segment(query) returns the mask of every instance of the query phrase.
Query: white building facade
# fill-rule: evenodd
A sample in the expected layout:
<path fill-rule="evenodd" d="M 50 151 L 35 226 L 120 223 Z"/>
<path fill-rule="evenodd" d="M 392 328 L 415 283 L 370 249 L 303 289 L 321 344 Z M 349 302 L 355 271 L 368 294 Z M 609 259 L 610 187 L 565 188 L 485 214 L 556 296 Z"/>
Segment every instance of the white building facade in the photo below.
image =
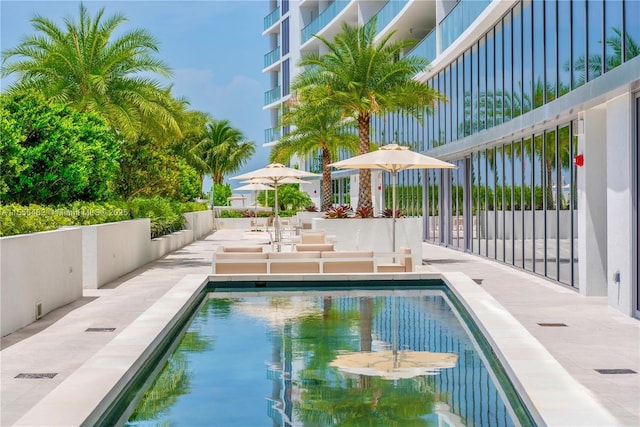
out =
<path fill-rule="evenodd" d="M 407 171 L 399 178 L 399 202 L 406 216 L 423 216 L 426 241 L 481 255 L 544 277 L 590 296 L 607 296 L 610 306 L 630 316 L 640 317 L 638 200 L 640 184 L 638 174 L 640 127 L 640 2 L 633 0 L 480 0 L 302 1 L 272 0 L 263 33 L 270 43 L 263 71 L 270 76 L 271 88 L 265 95 L 264 109 L 271 115 L 273 127 L 265 131 L 265 145 L 274 144 L 285 130 L 277 127 L 279 106 L 290 97 L 290 84 L 300 71 L 296 64 L 306 52 L 323 53 L 323 44 L 313 33 L 330 39 L 339 31 L 342 22 L 361 26 L 377 18 L 378 38 L 396 30 L 394 37 L 416 39 L 416 45 L 404 55 L 420 55 L 431 63 L 417 78 L 435 88 L 448 98 L 422 122 L 397 114 L 372 119 L 372 140 L 382 145 L 393 141 L 458 165 L 457 170 Z M 343 172 L 334 175 L 335 202 L 355 205 L 352 179 Z M 384 193 L 385 182 L 375 182 L 372 187 Z"/>

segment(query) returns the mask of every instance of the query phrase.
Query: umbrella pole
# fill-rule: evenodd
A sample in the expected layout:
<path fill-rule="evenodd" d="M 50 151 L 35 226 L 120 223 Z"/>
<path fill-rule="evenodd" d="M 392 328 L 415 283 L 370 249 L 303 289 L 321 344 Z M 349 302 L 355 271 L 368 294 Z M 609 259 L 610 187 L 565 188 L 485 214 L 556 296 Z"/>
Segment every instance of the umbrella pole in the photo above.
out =
<path fill-rule="evenodd" d="M 277 244 L 276 246 L 278 253 L 280 250 L 280 231 L 278 211 L 278 185 L 277 181 L 274 181 L 275 192 L 274 207 L 274 213 L 275 211 L 274 220 L 274 240 Z"/>
<path fill-rule="evenodd" d="M 392 250 L 395 254 L 396 250 L 396 180 L 397 172 L 393 170 L 392 175 L 392 216 L 393 220 L 392 231 Z M 392 261 L 395 262 L 395 255 Z"/>

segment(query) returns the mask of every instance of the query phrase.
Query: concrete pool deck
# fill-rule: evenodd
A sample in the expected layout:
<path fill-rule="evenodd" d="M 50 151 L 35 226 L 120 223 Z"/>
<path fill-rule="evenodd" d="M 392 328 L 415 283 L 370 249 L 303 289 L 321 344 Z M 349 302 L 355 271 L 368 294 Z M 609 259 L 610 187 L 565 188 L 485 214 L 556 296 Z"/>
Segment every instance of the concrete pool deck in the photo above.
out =
<path fill-rule="evenodd" d="M 69 388 L 68 379 L 92 381 L 92 360 L 124 338 L 123 330 L 137 320 L 155 315 L 159 298 L 166 296 L 173 287 L 187 275 L 206 275 L 210 273 L 213 252 L 218 245 L 243 240 L 243 244 L 262 243 L 267 239 L 262 234 L 228 230 L 218 232 L 173 253 L 97 290 L 86 290 L 83 298 L 2 339 L 0 390 L 1 401 L 0 425 L 42 425 L 57 426 L 55 418 L 49 418 L 47 424 L 29 423 L 39 411 L 46 410 L 45 403 Z M 594 369 L 630 369 L 640 372 L 640 323 L 607 307 L 605 298 L 582 297 L 574 291 L 524 272 L 478 257 L 435 246 L 423 244 L 423 255 L 428 265 L 419 268 L 419 272 L 462 272 L 475 281 L 471 285 L 487 292 L 509 312 L 578 383 L 615 417 L 614 425 L 640 426 L 640 373 L 605 375 L 599 373 Z M 15 379 L 19 373 L 56 373 L 51 379 Z M 541 378 L 538 391 L 552 396 L 557 385 Z M 63 407 L 54 407 L 57 414 L 73 411 L 74 401 Z M 559 422 L 554 425 L 585 425 L 581 420 L 566 418 L 566 423 Z M 110 332 L 85 332 L 87 328 L 117 328 Z M 568 327 L 542 327 L 537 323 L 564 323 Z"/>

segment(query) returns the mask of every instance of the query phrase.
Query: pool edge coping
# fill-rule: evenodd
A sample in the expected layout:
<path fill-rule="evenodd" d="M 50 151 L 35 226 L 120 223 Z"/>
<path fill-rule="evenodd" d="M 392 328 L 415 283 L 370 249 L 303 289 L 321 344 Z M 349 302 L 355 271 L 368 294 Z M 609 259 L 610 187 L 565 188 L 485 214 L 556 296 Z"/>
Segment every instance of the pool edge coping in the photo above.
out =
<path fill-rule="evenodd" d="M 353 274 L 227 275 L 193 274 L 184 276 L 142 314 L 19 419 L 13 426 L 68 425 L 93 425 L 122 393 L 149 356 L 158 346 L 210 282 L 227 283 L 254 281 L 305 281 L 313 279 L 325 281 L 347 281 L 356 279 L 395 280 L 411 280 L 441 279 L 465 308 L 489 343 L 535 421 L 543 425 L 615 426 L 620 424 L 588 389 L 572 377 L 536 338 L 532 335 L 494 298 L 463 273 L 387 273 L 381 274 L 357 273 Z M 549 387 L 553 387 L 554 393 L 549 393 Z"/>

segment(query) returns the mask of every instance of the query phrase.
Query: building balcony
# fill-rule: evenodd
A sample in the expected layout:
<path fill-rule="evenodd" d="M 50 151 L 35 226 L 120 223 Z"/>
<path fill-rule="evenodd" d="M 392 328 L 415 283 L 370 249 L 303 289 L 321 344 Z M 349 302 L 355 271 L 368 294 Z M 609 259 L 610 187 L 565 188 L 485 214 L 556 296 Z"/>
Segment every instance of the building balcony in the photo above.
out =
<path fill-rule="evenodd" d="M 440 23 L 441 33 L 441 52 L 447 49 L 473 22 L 485 9 L 491 2 L 491 0 L 461 0 Z"/>
<path fill-rule="evenodd" d="M 350 2 L 350 0 L 335 0 L 330 6 L 321 13 L 320 13 L 316 19 L 302 29 L 302 43 L 304 43 L 310 39 L 313 35 L 319 33 L 321 29 L 331 22 Z"/>
<path fill-rule="evenodd" d="M 277 101 L 281 98 L 281 87 L 277 86 L 268 91 L 264 93 L 264 104 L 265 106 L 273 103 Z"/>
<path fill-rule="evenodd" d="M 434 29 L 418 44 L 406 55 L 409 56 L 415 56 L 423 58 L 430 62 L 434 60 L 437 54 L 436 34 L 436 30 Z"/>
<path fill-rule="evenodd" d="M 274 49 L 268 53 L 264 55 L 264 68 L 266 68 L 270 66 L 280 59 L 280 48 L 279 46 Z"/>
<path fill-rule="evenodd" d="M 264 130 L 264 143 L 268 143 L 272 142 L 277 141 L 281 138 L 281 132 L 280 128 L 270 128 Z"/>
<path fill-rule="evenodd" d="M 264 19 L 264 31 L 265 31 L 275 24 L 279 20 L 280 16 L 280 8 L 276 7 L 273 11 L 268 14 Z"/>
<path fill-rule="evenodd" d="M 384 28 L 392 22 L 392 21 L 407 4 L 410 0 L 389 0 L 383 7 L 366 25 L 370 25 L 374 18 L 377 18 L 377 28 L 376 35 L 380 33 Z"/>

